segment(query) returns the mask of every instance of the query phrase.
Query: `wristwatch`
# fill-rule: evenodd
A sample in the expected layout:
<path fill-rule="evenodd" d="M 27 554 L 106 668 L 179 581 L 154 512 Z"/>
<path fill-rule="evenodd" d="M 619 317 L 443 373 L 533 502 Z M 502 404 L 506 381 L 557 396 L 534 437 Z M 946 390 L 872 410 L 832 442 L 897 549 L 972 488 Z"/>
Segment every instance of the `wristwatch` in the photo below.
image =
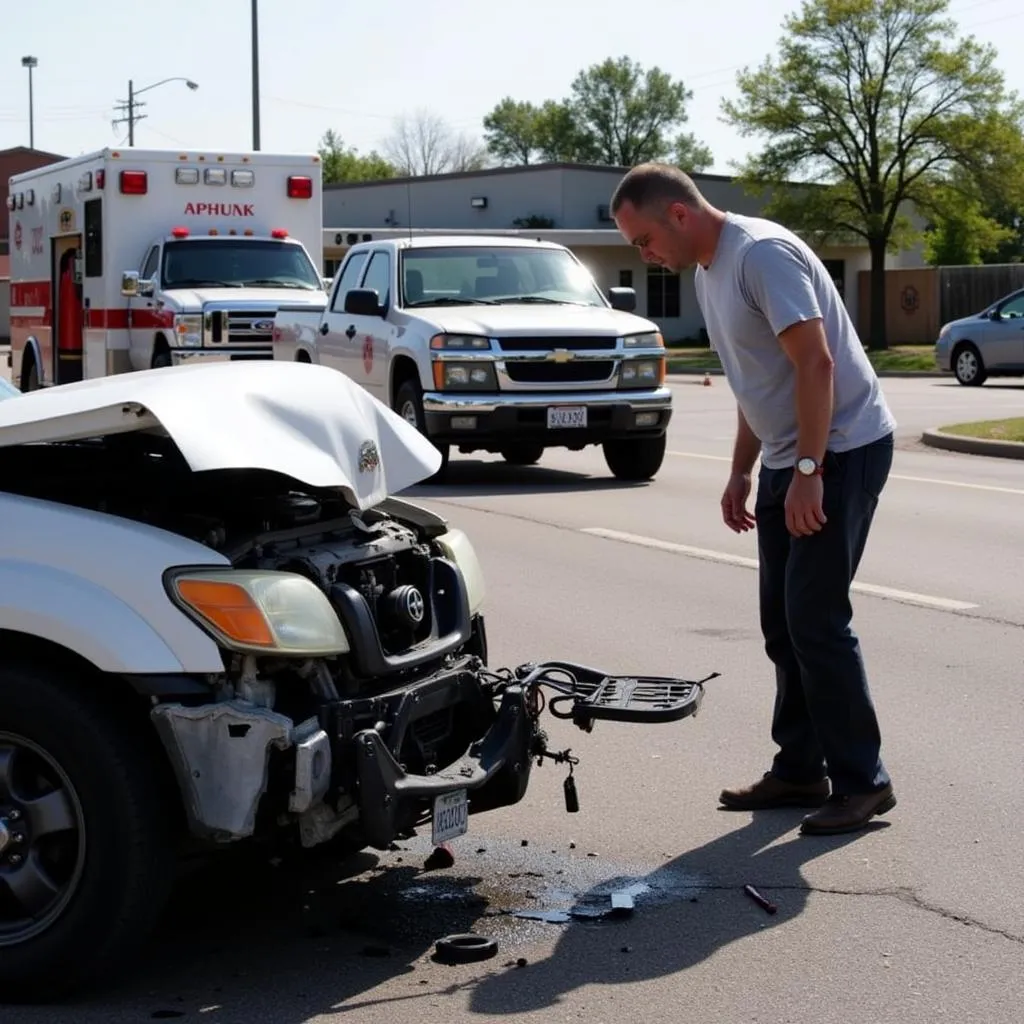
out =
<path fill-rule="evenodd" d="M 806 476 L 823 475 L 823 469 L 820 463 L 812 457 L 801 457 L 796 463 L 796 469 L 802 475 Z"/>

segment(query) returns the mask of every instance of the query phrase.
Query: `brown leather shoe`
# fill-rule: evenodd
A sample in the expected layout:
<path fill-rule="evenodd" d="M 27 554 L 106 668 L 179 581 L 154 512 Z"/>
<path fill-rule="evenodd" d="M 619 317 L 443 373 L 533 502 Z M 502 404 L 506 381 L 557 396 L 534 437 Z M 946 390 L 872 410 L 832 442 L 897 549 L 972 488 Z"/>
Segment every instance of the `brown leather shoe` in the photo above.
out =
<path fill-rule="evenodd" d="M 828 835 L 856 831 L 866 826 L 874 816 L 884 814 L 894 808 L 897 803 L 891 783 L 881 790 L 867 794 L 832 796 L 823 808 L 805 818 L 801 826 L 801 832 L 805 834 Z"/>
<path fill-rule="evenodd" d="M 778 779 L 767 771 L 762 778 L 750 786 L 734 789 L 723 789 L 719 798 L 721 804 L 730 809 L 741 810 L 755 810 L 785 807 L 820 807 L 828 798 L 830 787 L 827 778 L 813 784 L 795 784 Z"/>

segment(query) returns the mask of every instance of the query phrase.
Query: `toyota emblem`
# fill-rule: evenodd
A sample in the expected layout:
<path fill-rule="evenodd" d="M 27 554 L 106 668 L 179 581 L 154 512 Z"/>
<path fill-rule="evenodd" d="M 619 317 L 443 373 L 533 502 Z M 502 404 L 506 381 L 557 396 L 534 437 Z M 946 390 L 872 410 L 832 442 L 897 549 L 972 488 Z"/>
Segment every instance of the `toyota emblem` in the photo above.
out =
<path fill-rule="evenodd" d="M 404 597 L 405 611 L 411 621 L 418 624 L 423 621 L 425 613 L 425 604 L 423 596 L 419 590 L 414 587 L 410 587 L 406 592 Z"/>

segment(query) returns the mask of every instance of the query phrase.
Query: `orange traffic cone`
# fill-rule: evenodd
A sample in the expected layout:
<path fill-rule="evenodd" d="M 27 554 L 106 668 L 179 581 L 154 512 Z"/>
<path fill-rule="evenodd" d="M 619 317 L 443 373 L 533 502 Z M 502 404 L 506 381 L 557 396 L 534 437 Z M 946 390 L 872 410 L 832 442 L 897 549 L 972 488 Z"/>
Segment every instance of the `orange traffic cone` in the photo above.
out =
<path fill-rule="evenodd" d="M 711 386 L 712 384 L 710 374 L 706 371 L 703 382 L 703 386 Z"/>

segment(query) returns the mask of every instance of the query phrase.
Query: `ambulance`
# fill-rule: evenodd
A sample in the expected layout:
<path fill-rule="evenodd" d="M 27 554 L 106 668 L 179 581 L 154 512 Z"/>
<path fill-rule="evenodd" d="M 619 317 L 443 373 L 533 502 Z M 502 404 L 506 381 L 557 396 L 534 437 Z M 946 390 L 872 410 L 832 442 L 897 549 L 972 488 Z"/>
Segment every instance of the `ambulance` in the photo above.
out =
<path fill-rule="evenodd" d="M 318 156 L 107 148 L 11 177 L 7 202 L 11 243 L 10 364 L 12 381 L 24 390 L 195 360 L 271 359 L 274 313 L 281 304 L 322 306 L 326 301 L 322 264 L 322 166 Z"/>

